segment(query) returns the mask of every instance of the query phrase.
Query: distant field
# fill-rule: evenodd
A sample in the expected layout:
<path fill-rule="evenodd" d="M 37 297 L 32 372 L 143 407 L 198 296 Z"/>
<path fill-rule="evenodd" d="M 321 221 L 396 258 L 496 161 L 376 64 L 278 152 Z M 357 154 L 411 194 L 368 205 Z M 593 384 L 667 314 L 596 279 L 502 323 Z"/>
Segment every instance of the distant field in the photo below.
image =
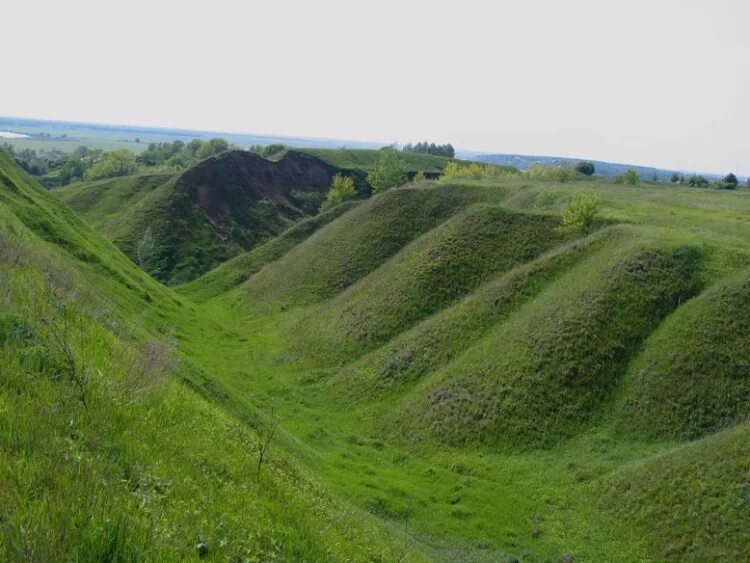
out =
<path fill-rule="evenodd" d="M 231 133 L 128 126 L 109 125 L 0 117 L 0 131 L 29 135 L 30 138 L 1 138 L 0 142 L 7 142 L 19 149 L 29 148 L 34 150 L 71 152 L 81 145 L 94 149 L 112 150 L 125 148 L 136 153 L 144 151 L 150 143 L 171 142 L 176 140 L 207 139 L 221 137 L 242 148 L 248 148 L 252 145 L 283 144 L 296 147 L 327 147 L 376 148 L 378 144 L 352 141 Z"/>

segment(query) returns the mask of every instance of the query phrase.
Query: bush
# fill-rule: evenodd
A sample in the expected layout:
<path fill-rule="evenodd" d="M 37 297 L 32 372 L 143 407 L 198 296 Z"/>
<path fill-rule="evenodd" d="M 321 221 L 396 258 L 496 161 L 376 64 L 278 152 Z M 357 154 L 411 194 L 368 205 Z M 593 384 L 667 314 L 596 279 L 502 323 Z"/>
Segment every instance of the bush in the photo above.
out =
<path fill-rule="evenodd" d="M 455 161 L 449 163 L 443 171 L 442 178 L 450 180 L 453 179 L 469 179 L 481 181 L 497 181 L 518 176 L 519 172 L 515 168 L 509 167 L 502 167 L 489 164 L 479 164 L 475 162 L 463 165 Z"/>
<path fill-rule="evenodd" d="M 633 169 L 628 169 L 622 174 L 620 178 L 623 184 L 633 186 L 639 183 L 640 179 L 637 173 Z"/>
<path fill-rule="evenodd" d="M 379 152 L 379 158 L 371 172 L 367 176 L 367 180 L 374 193 L 382 192 L 397 186 L 403 185 L 406 181 L 406 176 L 405 172 L 406 164 L 397 151 L 392 147 L 384 147 Z"/>
<path fill-rule="evenodd" d="M 688 185 L 692 187 L 696 187 L 701 188 L 705 187 L 709 185 L 709 181 L 705 177 L 701 175 L 691 175 L 687 180 Z"/>
<path fill-rule="evenodd" d="M 356 192 L 353 181 L 351 177 L 339 175 L 334 176 L 331 187 L 325 199 L 320 207 L 320 211 L 324 212 L 345 201 L 352 199 L 356 196 Z"/>
<path fill-rule="evenodd" d="M 582 161 L 577 163 L 575 167 L 576 171 L 584 175 L 589 176 L 593 175 L 595 171 L 595 167 L 593 163 L 586 161 Z"/>
<path fill-rule="evenodd" d="M 561 220 L 560 231 L 567 233 L 589 233 L 594 225 L 595 216 L 598 210 L 598 201 L 595 196 L 587 194 L 575 194 L 571 199 L 561 215 Z"/>
<path fill-rule="evenodd" d="M 738 180 L 735 174 L 731 173 L 724 177 L 720 183 L 719 187 L 723 189 L 733 189 L 737 188 Z"/>

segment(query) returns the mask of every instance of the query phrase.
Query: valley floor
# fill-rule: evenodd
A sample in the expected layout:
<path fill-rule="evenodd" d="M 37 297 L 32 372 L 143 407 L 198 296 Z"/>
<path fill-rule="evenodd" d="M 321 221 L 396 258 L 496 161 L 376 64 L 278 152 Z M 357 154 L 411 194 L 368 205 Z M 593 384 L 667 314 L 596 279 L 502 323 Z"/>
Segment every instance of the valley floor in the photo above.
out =
<path fill-rule="evenodd" d="M 284 330 L 303 313 L 254 320 L 242 318 L 230 300 L 221 300 L 205 306 L 198 314 L 207 316 L 205 321 L 186 323 L 177 335 L 184 350 L 223 386 L 232 399 L 228 407 L 235 413 L 258 411 L 280 417 L 282 430 L 277 447 L 290 452 L 334 491 L 363 510 L 383 519 L 396 542 L 403 542 L 413 557 L 454 561 L 501 561 L 513 555 L 523 561 L 551 561 L 556 555 L 573 554 L 577 561 L 648 561 L 650 552 L 638 531 L 616 520 L 601 499 L 602 479 L 624 465 L 669 448 L 669 444 L 620 443 L 601 429 L 543 453 L 502 452 L 491 448 L 434 448 L 393 443 L 378 430 L 377 418 L 397 397 L 353 407 L 333 397 L 327 383 L 330 370 L 317 370 L 285 358 Z"/>

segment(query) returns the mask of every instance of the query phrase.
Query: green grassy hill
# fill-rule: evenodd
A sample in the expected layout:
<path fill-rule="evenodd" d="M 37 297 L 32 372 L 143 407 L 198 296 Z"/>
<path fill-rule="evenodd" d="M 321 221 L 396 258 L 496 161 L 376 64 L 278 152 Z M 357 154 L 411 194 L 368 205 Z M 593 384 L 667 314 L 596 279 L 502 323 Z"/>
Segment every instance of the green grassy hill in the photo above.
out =
<path fill-rule="evenodd" d="M 389 340 L 419 321 L 466 295 L 487 279 L 531 260 L 564 240 L 556 231 L 559 221 L 556 217 L 513 214 L 498 207 L 481 205 L 469 208 L 440 224 L 409 244 L 382 266 L 339 295 L 302 322 L 304 336 L 308 335 L 306 346 L 320 356 L 330 359 L 337 357 L 349 361 L 361 353 Z"/>
<path fill-rule="evenodd" d="M 127 176 L 89 182 L 78 182 L 55 190 L 54 194 L 85 219 L 99 231 L 106 233 L 109 225 L 116 221 L 120 215 L 153 191 L 169 181 L 173 175 L 169 174 L 140 174 L 142 175 Z"/>
<path fill-rule="evenodd" d="M 54 192 L 107 236 L 127 255 L 157 280 L 173 285 L 189 281 L 221 263 L 274 237 L 319 206 L 336 170 L 325 162 L 292 150 L 277 162 L 272 162 L 248 151 L 229 151 L 206 160 L 177 176 L 153 175 L 133 176 L 89 183 L 79 183 Z"/>
<path fill-rule="evenodd" d="M 381 196 L 367 201 L 319 231 L 247 282 L 241 290 L 245 302 L 267 309 L 272 305 L 278 308 L 295 304 L 319 302 L 335 295 L 381 265 L 406 244 L 426 231 L 438 225 L 468 204 L 481 201 L 489 195 L 486 189 L 469 189 L 448 187 L 438 192 L 423 188 L 391 190 Z"/>
<path fill-rule="evenodd" d="M 625 433 L 667 438 L 694 439 L 746 420 L 750 411 L 750 275 L 746 272 L 739 276 L 714 286 L 683 307 L 658 330 L 648 342 L 638 362 L 630 371 L 627 398 L 621 409 L 620 425 Z"/>
<path fill-rule="evenodd" d="M 494 444 L 524 447 L 552 443 L 578 432 L 608 405 L 628 364 L 652 329 L 682 301 L 689 299 L 699 289 L 700 254 L 689 248 L 628 247 L 627 241 L 621 241 L 616 248 L 605 249 L 581 263 L 516 315 L 498 327 L 443 370 L 439 371 L 406 402 L 398 418 L 398 426 L 416 434 L 455 444 L 477 441 Z"/>
<path fill-rule="evenodd" d="M 172 560 L 203 556 L 211 560 L 360 561 L 741 561 L 749 558 L 748 512 L 748 261 L 750 254 L 750 194 L 655 185 L 624 186 L 594 179 L 558 183 L 511 176 L 497 183 L 437 181 L 403 187 L 302 220 L 289 216 L 276 234 L 174 291 L 150 278 L 112 244 L 0 154 L 0 345 L 4 368 L 0 389 L 0 558 L 10 560 Z M 223 208 L 197 195 L 215 174 L 207 170 L 189 178 L 115 181 L 118 193 L 95 202 L 90 187 L 74 186 L 65 197 L 111 238 L 153 223 L 147 208 L 183 220 L 168 224 L 181 244 L 170 282 L 186 279 L 190 259 L 206 265 L 225 256 L 212 248 L 208 232 L 229 236 Z M 597 196 L 599 218 L 590 234 L 569 235 L 558 230 L 560 212 L 579 193 Z M 276 420 L 278 429 L 258 478 L 259 445 Z"/>

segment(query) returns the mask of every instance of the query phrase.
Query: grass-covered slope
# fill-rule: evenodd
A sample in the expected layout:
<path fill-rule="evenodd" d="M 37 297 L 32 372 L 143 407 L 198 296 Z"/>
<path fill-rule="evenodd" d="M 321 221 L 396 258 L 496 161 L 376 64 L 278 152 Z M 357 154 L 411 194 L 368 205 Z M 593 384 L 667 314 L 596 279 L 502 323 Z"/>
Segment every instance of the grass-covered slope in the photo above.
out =
<path fill-rule="evenodd" d="M 750 519 L 750 426 L 743 424 L 732 429 L 626 466 L 609 477 L 599 491 L 604 503 L 620 522 L 636 529 L 646 540 L 653 551 L 653 560 L 681 562 L 716 561 L 746 561 L 750 555 L 750 528 L 747 524 Z"/>
<path fill-rule="evenodd" d="M 472 442 L 517 446 L 552 444 L 581 430 L 610 402 L 630 359 L 661 320 L 699 289 L 700 254 L 692 248 L 630 244 L 623 239 L 618 246 L 607 248 L 576 266 L 565 277 L 443 370 L 406 400 L 398 420 L 416 438 L 426 437 L 453 444 Z"/>
<path fill-rule="evenodd" d="M 211 326 L 191 305 L 154 281 L 18 168 L 0 150 L 0 530 L 0 561 L 171 561 L 202 557 L 211 560 L 391 560 L 404 551 L 366 517 L 337 500 L 278 447 L 272 453 L 258 478 L 256 472 L 258 449 L 257 412 L 238 417 L 204 396 L 221 397 L 220 385 L 211 380 L 178 349 L 182 325 Z"/>
<path fill-rule="evenodd" d="M 241 254 L 229 260 L 195 280 L 178 288 L 179 292 L 195 300 L 200 302 L 222 294 L 240 285 L 268 264 L 280 258 L 295 246 L 307 238 L 320 228 L 360 203 L 353 201 L 343 203 L 328 211 L 312 217 L 304 219 L 295 224 L 277 237 L 261 245 L 248 252 Z"/>
<path fill-rule="evenodd" d="M 631 369 L 626 383 L 627 394 L 618 416 L 618 425 L 626 434 L 656 438 L 694 439 L 750 418 L 750 275 L 746 272 L 738 277 L 717 284 L 684 306 L 661 327 L 648 342 L 643 354 Z"/>
<path fill-rule="evenodd" d="M 497 189 L 489 191 L 481 188 L 447 187 L 436 190 L 429 187 L 410 188 L 392 190 L 368 200 L 317 232 L 295 248 L 251 278 L 241 290 L 242 298 L 256 308 L 266 310 L 294 305 L 318 303 L 339 293 L 378 267 L 410 241 L 444 221 L 467 205 L 480 201 L 493 193 L 503 193 Z"/>
<path fill-rule="evenodd" d="M 429 317 L 376 350 L 338 372 L 334 380 L 335 389 L 347 396 L 360 398 L 372 396 L 373 392 L 396 389 L 446 365 L 474 344 L 488 331 L 508 318 L 511 314 L 571 268 L 579 261 L 605 244 L 612 235 L 609 231 L 602 231 L 583 239 L 567 243 L 522 266 L 518 267 L 487 282 L 459 302 Z"/>
<path fill-rule="evenodd" d="M 300 333 L 306 336 L 306 347 L 320 356 L 347 361 L 397 335 L 424 318 L 440 310 L 471 291 L 490 276 L 524 264 L 563 240 L 557 229 L 560 220 L 552 216 L 516 214 L 495 206 L 479 205 L 470 208 L 439 225 L 408 245 L 384 265 L 323 306 L 312 315 L 302 321 Z"/>
<path fill-rule="evenodd" d="M 140 174 L 131 176 L 118 177 L 90 182 L 79 182 L 54 190 L 54 194 L 101 232 L 108 234 L 108 226 L 120 216 L 154 190 L 171 179 L 173 174 Z"/>

